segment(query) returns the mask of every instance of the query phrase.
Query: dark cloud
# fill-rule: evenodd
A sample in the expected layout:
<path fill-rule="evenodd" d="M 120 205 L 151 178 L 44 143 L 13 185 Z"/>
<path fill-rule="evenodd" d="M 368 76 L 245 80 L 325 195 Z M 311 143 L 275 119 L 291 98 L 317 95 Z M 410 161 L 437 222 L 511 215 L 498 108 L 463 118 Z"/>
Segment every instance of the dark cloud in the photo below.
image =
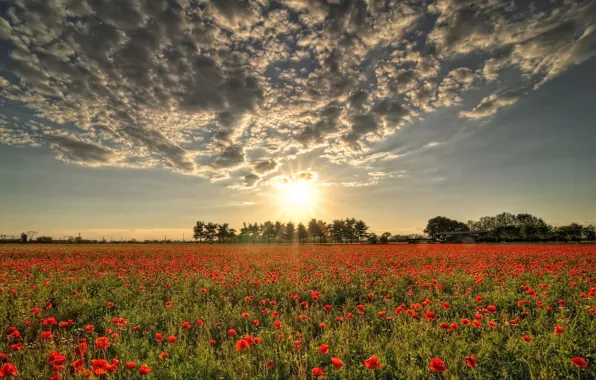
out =
<path fill-rule="evenodd" d="M 260 179 L 260 177 L 254 174 L 250 174 L 245 176 L 244 177 L 244 186 L 249 187 L 253 187 L 257 184 Z"/>
<path fill-rule="evenodd" d="M 253 170 L 258 173 L 261 174 L 267 173 L 273 171 L 278 167 L 279 163 L 273 159 L 267 159 L 269 160 L 264 160 L 258 161 L 253 164 Z"/>
<path fill-rule="evenodd" d="M 71 136 L 56 136 L 48 136 L 47 141 L 51 147 L 55 149 L 60 158 L 72 162 L 90 165 L 97 165 L 110 163 L 116 158 L 113 151 L 105 147 L 80 141 Z"/>
<path fill-rule="evenodd" d="M 367 114 L 363 115 L 357 115 L 352 117 L 351 127 L 348 133 L 341 138 L 353 147 L 357 148 L 361 148 L 361 139 L 368 134 L 376 132 L 379 127 L 378 126 L 377 120 L 373 114 Z"/>
<path fill-rule="evenodd" d="M 49 145 L 60 159 L 94 165 L 126 165 L 132 162 L 138 167 L 164 166 L 183 173 L 229 178 L 242 182 L 242 173 L 266 176 L 293 157 L 323 146 L 322 156 L 334 163 L 359 162 L 373 152 L 382 153 L 382 141 L 408 122 L 440 108 L 462 106 L 466 93 L 490 84 L 491 93 L 474 108 L 467 104 L 462 118 L 486 118 L 515 103 L 521 96 L 596 54 L 596 3 L 589 0 L 541 2 L 486 0 L 387 1 L 383 0 L 200 0 L 8 0 L 0 15 L 1 58 L 0 107 L 23 106 L 37 119 L 47 122 L 35 127 L 6 122 L 1 125 L 1 142 L 14 145 Z M 516 80 L 496 81 L 504 70 L 521 74 Z M 263 154 L 246 159 L 245 152 L 263 150 Z M 266 178 L 252 183 L 267 183 Z"/>
<path fill-rule="evenodd" d="M 245 158 L 244 151 L 242 147 L 237 145 L 230 145 L 225 148 L 217 157 L 213 165 L 216 168 L 233 168 L 238 166 L 244 163 Z"/>

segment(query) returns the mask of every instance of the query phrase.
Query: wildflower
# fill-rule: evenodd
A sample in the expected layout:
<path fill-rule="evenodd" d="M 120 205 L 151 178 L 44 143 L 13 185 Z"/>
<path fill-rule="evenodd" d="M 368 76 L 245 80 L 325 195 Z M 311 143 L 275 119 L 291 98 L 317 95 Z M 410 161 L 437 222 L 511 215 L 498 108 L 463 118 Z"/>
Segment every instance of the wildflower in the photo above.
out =
<path fill-rule="evenodd" d="M 588 363 L 584 358 L 580 357 L 575 357 L 569 360 L 577 367 L 580 368 L 586 368 L 588 367 Z"/>
<path fill-rule="evenodd" d="M 364 365 L 366 368 L 374 370 L 374 369 L 383 367 L 382 366 L 382 364 L 378 361 L 378 357 L 373 355 L 368 359 L 364 360 Z"/>
<path fill-rule="evenodd" d="M 443 361 L 439 358 L 432 358 L 429 365 L 430 370 L 434 372 L 443 372 L 447 369 Z"/>
<path fill-rule="evenodd" d="M 472 354 L 474 355 L 468 356 L 466 356 L 466 365 L 471 368 L 476 368 L 478 365 L 476 361 L 477 359 L 476 355 Z"/>
<path fill-rule="evenodd" d="M 324 375 L 324 373 L 323 369 L 316 367 L 312 369 L 312 376 L 315 377 L 319 377 Z"/>
<path fill-rule="evenodd" d="M 332 364 L 336 369 L 340 369 L 342 368 L 344 364 L 342 360 L 338 358 L 334 357 L 332 357 L 331 360 Z"/>

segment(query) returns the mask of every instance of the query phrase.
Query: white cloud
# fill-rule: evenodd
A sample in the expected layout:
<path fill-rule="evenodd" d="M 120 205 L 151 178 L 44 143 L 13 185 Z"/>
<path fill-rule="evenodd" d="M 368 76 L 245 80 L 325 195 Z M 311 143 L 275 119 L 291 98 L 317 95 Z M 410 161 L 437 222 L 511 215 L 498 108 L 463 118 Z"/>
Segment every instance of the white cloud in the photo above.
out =
<path fill-rule="evenodd" d="M 527 2 L 455 0 L 428 2 L 305 0 L 283 0 L 275 4 L 262 0 L 204 0 L 152 0 L 57 1 L 23 0 L 11 2 L 0 23 L 0 38 L 7 54 L 0 83 L 0 107 L 26 107 L 39 126 L 20 121 L 0 124 L 0 143 L 50 147 L 58 159 L 90 166 L 165 167 L 185 174 L 202 176 L 241 188 L 270 185 L 274 178 L 283 178 L 285 163 L 320 148 L 322 162 L 357 167 L 376 167 L 402 156 L 382 149 L 385 138 L 436 109 L 461 106 L 465 94 L 490 81 L 496 91 L 461 116 L 474 119 L 486 118 L 517 102 L 523 92 L 502 87 L 496 80 L 504 69 L 514 68 L 522 74 L 521 83 L 510 88 L 534 88 L 595 55 L 595 1 L 542 2 L 529 7 Z M 334 182 L 351 187 L 360 184 L 345 178 Z M 437 146 L 431 137 L 424 147 Z M 454 65 L 454 59 L 471 65 Z M 464 60 L 469 53 L 476 58 Z"/>

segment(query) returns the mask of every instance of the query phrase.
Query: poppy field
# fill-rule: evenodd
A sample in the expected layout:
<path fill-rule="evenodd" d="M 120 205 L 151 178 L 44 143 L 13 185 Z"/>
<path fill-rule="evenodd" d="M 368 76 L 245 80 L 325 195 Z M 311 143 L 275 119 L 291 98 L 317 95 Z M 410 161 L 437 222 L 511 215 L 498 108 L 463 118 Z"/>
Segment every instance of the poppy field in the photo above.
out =
<path fill-rule="evenodd" d="M 0 378 L 45 379 L 383 379 L 591 379 L 596 378 L 596 246 L 562 245 L 253 245 L 45 245 L 0 246 Z"/>

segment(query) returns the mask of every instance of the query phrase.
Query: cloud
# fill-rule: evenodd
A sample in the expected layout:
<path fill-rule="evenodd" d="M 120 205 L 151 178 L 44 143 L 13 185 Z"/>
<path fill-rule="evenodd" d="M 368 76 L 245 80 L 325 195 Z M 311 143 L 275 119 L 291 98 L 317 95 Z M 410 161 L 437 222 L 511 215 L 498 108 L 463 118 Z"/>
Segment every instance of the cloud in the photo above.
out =
<path fill-rule="evenodd" d="M 385 141 L 435 110 L 451 108 L 467 119 L 487 118 L 517 102 L 526 92 L 535 89 L 572 67 L 587 61 L 596 54 L 596 2 L 587 0 L 542 2 L 487 0 L 386 1 L 382 0 L 282 0 L 275 2 L 263 0 L 87 0 L 65 1 L 18 0 L 8 2 L 0 18 L 1 69 L 0 84 L 0 115 L 13 113 L 26 116 L 0 124 L 0 142 L 17 146 L 40 146 L 52 149 L 58 159 L 90 166 L 164 167 L 181 173 L 230 182 L 241 188 L 245 182 L 255 186 L 267 185 L 277 172 L 288 173 L 286 163 L 320 149 L 320 158 L 327 163 L 358 167 L 383 165 L 400 156 L 390 151 Z M 492 93 L 474 107 L 465 104 L 466 94 L 483 89 Z M 428 139 L 417 146 L 447 139 L 443 136 Z M 358 183 L 339 178 L 335 183 Z"/>
<path fill-rule="evenodd" d="M 71 136 L 59 136 L 48 136 L 47 139 L 51 147 L 55 149 L 60 159 L 77 163 L 84 164 L 91 166 L 105 164 L 114 161 L 115 157 L 114 152 L 107 148 L 101 146 L 80 141 Z"/>
<path fill-rule="evenodd" d="M 255 162 L 253 165 L 253 170 L 257 173 L 261 174 L 265 174 L 274 171 L 279 165 L 279 164 L 276 160 L 272 159 L 266 159 L 268 160 L 263 160 Z"/>
<path fill-rule="evenodd" d="M 244 177 L 244 185 L 247 187 L 253 187 L 260 179 L 260 177 L 256 175 L 252 174 L 250 174 L 245 176 Z"/>
<path fill-rule="evenodd" d="M 506 106 L 512 105 L 518 101 L 520 94 L 518 91 L 509 91 L 504 93 L 492 95 L 483 99 L 471 112 L 461 112 L 460 115 L 467 118 L 477 119 L 484 118 L 494 115 L 498 110 Z"/>

